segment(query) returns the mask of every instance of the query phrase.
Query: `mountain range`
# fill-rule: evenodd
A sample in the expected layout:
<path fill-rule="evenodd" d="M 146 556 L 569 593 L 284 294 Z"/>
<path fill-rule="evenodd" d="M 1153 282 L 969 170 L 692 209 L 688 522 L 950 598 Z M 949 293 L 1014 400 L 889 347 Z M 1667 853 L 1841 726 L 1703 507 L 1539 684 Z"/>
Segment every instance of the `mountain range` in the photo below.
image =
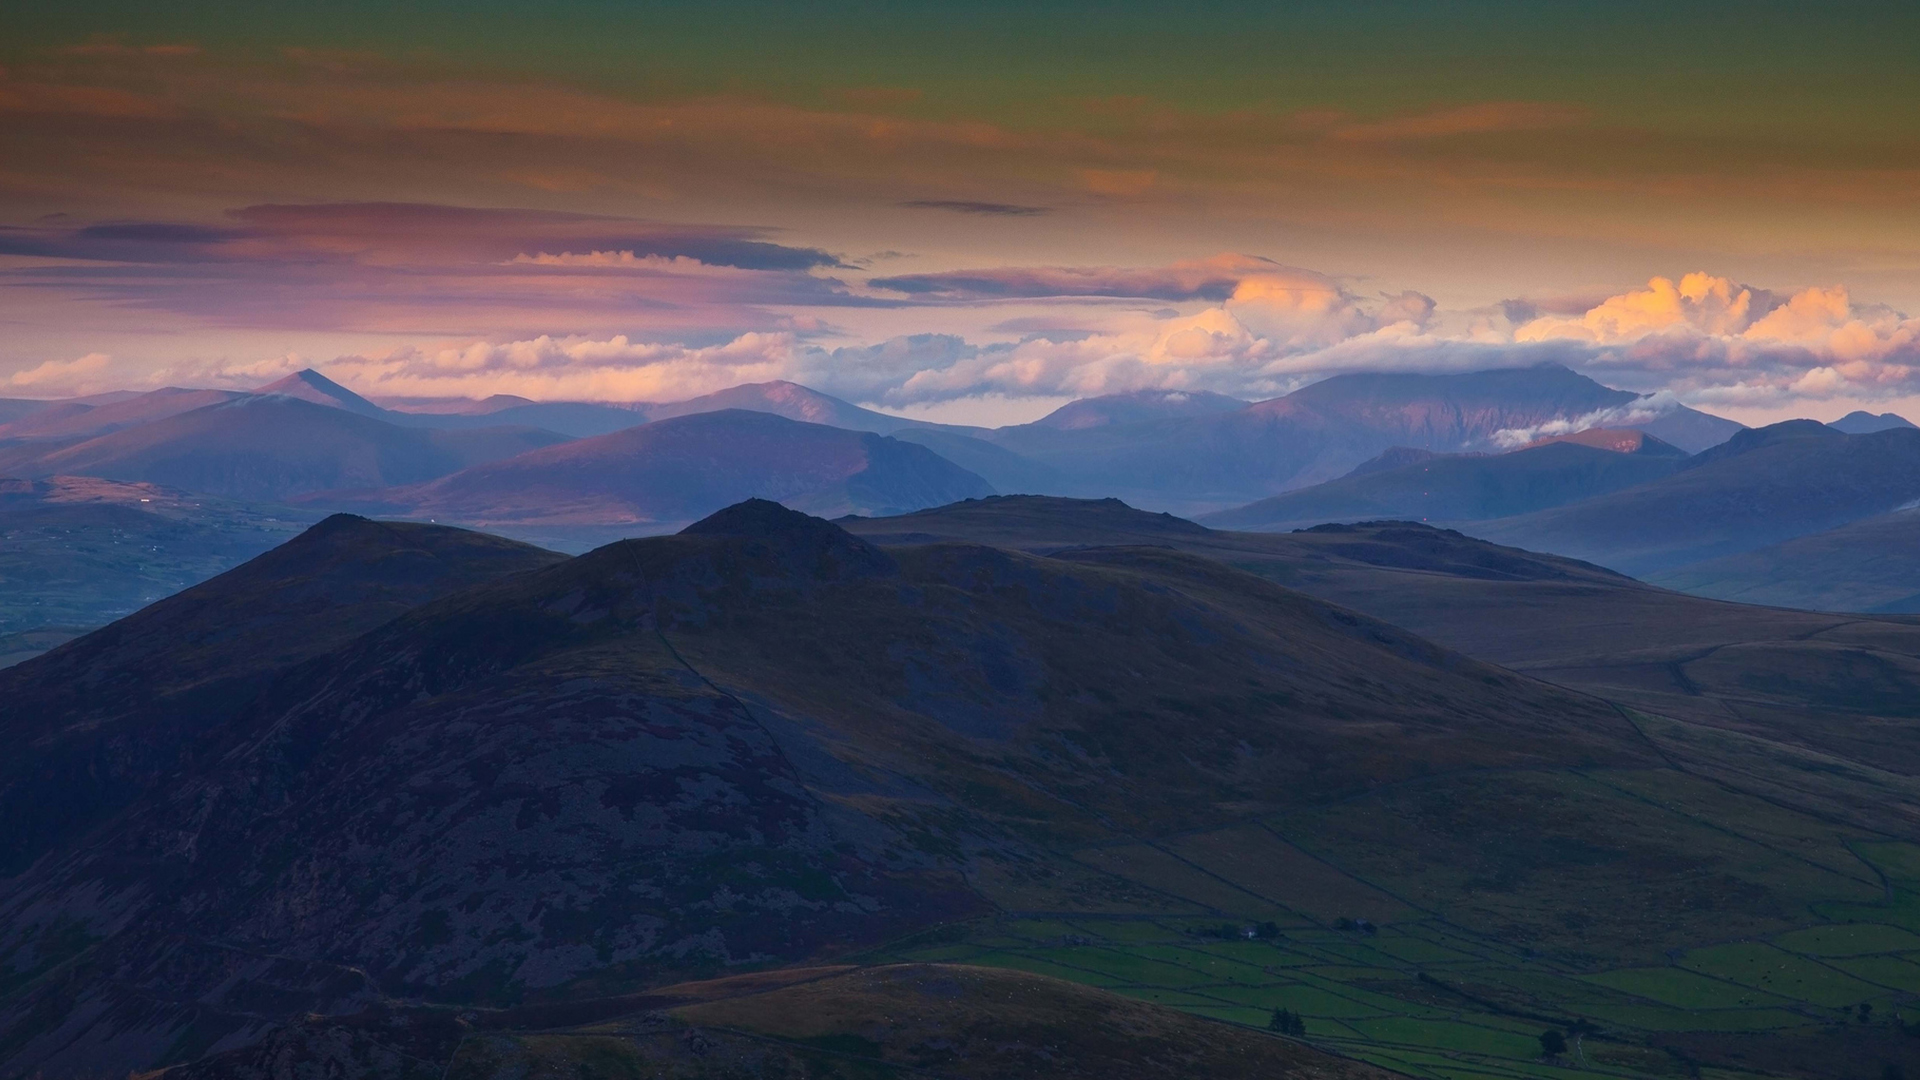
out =
<path fill-rule="evenodd" d="M 1050 559 L 963 543 L 881 548 L 774 503 L 750 500 L 669 537 L 622 542 L 570 560 L 444 528 L 334 517 L 270 555 L 0 675 L 15 756 L 0 794 L 8 840 L 0 949 L 29 983 L 0 1006 L 8 1069 L 60 1074 L 148 1066 L 259 1032 L 264 1004 L 284 1015 L 348 1010 L 394 995 L 473 1005 L 571 999 L 753 965 L 846 954 L 937 923 L 980 916 L 1033 889 L 1108 892 L 1098 869 L 1075 870 L 1065 851 L 1227 824 L 1427 775 L 1501 768 L 1654 764 L 1629 723 L 1599 702 L 1504 672 L 1206 559 L 1157 548 L 1088 549 Z M 127 889 L 129 858 L 151 863 Z"/>
<path fill-rule="evenodd" d="M 1660 590 L 1592 565 L 1405 522 L 1258 534 L 1223 532 L 1116 502 L 1017 496 L 832 524 L 759 499 L 736 504 L 672 536 L 622 541 L 574 558 L 443 526 L 335 516 L 252 562 L 0 674 L 0 731 L 19 751 L 1 767 L 0 1070 L 59 1079 L 168 1067 L 187 1077 L 1092 1075 L 1357 1076 L 1544 1071 L 1542 1028 L 1565 1033 L 1589 1068 L 1642 1076 L 1765 1069 L 1839 1080 L 1913 1055 L 1900 1021 L 1920 878 L 1919 636 L 1910 621 L 1747 607 Z"/>
<path fill-rule="evenodd" d="M 475 466 L 424 484 L 380 492 L 355 508 L 391 515 L 440 518 L 486 525 L 619 525 L 651 528 L 686 522 L 752 495 L 776 499 L 796 508 L 839 516 L 847 513 L 890 514 L 995 493 L 985 481 L 920 445 L 870 433 L 790 420 L 767 412 L 729 409 L 689 414 Z M 339 495 L 320 500 L 339 505 Z"/>

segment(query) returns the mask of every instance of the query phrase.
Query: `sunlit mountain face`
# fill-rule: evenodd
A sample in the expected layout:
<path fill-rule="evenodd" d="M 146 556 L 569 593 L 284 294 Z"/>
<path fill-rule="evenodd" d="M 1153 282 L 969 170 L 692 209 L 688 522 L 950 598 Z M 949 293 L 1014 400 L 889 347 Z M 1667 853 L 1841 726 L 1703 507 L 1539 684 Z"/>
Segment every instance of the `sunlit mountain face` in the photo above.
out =
<path fill-rule="evenodd" d="M 353 5 L 291 10 L 82 2 L 9 13 L 0 46 L 0 395 L 37 399 L 161 385 L 249 389 L 311 365 L 367 397 L 666 401 L 783 378 L 883 411 L 987 426 L 1034 419 L 1073 398 L 1149 389 L 1273 398 L 1340 371 L 1474 371 L 1556 361 L 1617 387 L 1752 421 L 1913 408 L 1920 249 L 1920 71 L 1909 54 L 1920 20 L 1910 5 L 1409 3 L 1187 4 L 722 4 Z"/>

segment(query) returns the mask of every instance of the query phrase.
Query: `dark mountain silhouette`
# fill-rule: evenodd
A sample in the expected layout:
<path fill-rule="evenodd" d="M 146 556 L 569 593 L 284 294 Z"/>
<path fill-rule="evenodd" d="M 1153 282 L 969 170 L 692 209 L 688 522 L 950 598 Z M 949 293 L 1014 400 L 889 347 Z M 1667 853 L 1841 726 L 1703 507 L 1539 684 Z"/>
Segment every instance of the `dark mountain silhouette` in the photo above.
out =
<path fill-rule="evenodd" d="M 1200 518 L 1203 523 L 1224 529 L 1288 529 L 1332 521 L 1395 519 L 1426 521 L 1469 521 L 1501 517 L 1559 506 L 1667 476 L 1681 467 L 1685 454 L 1635 431 L 1633 442 L 1641 448 L 1628 453 L 1560 438 L 1506 454 L 1433 456 L 1394 468 L 1363 467 L 1350 476 Z"/>
<path fill-rule="evenodd" d="M 277 394 L 249 395 L 149 422 L 60 448 L 14 465 L 17 474 L 33 477 L 72 474 L 151 483 L 236 498 L 272 500 L 326 489 L 383 487 L 432 479 L 474 464 L 565 441 L 563 436 L 537 429 L 496 427 L 467 431 L 427 431 L 400 427 L 341 408 Z"/>
<path fill-rule="evenodd" d="M 923 447 L 874 434 L 797 422 L 764 412 L 727 410 L 693 414 L 548 448 L 469 469 L 422 486 L 371 495 L 364 505 L 379 512 L 479 523 L 533 523 L 591 525 L 687 522 L 740 499 L 759 496 L 826 513 L 894 513 L 993 493 L 987 482 Z"/>
<path fill-rule="evenodd" d="M 1910 428 L 1916 426 L 1902 416 L 1889 412 L 1876 415 L 1862 410 L 1856 410 L 1833 422 L 1829 426 L 1848 434 L 1863 434 L 1897 428 Z"/>
<path fill-rule="evenodd" d="M 336 514 L 260 557 L 1 674 L 0 693 L 9 701 L 7 737 L 24 740 L 0 771 L 0 819 L 8 824 L 0 841 L 0 874 L 15 875 L 66 837 L 137 798 L 174 769 L 199 735 L 219 727 L 275 674 L 328 651 L 434 597 L 489 578 L 558 563 L 564 556 L 488 535 L 445 527 L 380 522 Z"/>
<path fill-rule="evenodd" d="M 1472 525 L 1469 530 L 1490 540 L 1587 559 L 1635 575 L 1652 574 L 1712 558 L 1736 554 L 1888 512 L 1920 498 L 1920 430 L 1892 429 L 1864 435 L 1847 435 L 1814 421 L 1800 420 L 1747 431 L 1695 457 L 1671 476 L 1566 506 Z"/>
<path fill-rule="evenodd" d="M 844 953 L 930 925 L 983 914 L 1052 879 L 1121 898 L 1134 893 L 1063 852 L 1190 831 L 1412 780 L 1519 768 L 1651 766 L 1658 760 L 1614 709 L 1485 665 L 1212 561 L 1159 548 L 1085 549 L 1048 558 L 970 545 L 877 548 L 828 524 L 760 501 L 730 508 L 678 536 L 631 541 L 445 594 L 338 645 L 355 611 L 317 614 L 329 652 L 281 651 L 315 601 L 424 577 L 371 538 L 389 526 L 337 518 L 252 565 L 0 675 L 0 696 L 44 704 L 3 714 L 19 799 L 5 803 L 16 873 L 0 885 L 1 949 L 24 981 L 0 1005 L 6 1070 L 59 1077 L 148 1067 L 169 1054 L 256 1039 L 268 1024 L 400 999 L 472 1006 L 601 997 L 718 970 Z M 415 525 L 411 535 L 453 566 L 468 536 Z M 97 747 L 131 767 L 62 789 Z M 145 673 L 189 683 L 202 697 L 171 712 Z M 537 559 L 522 549 L 488 548 L 480 562 L 499 571 Z"/>

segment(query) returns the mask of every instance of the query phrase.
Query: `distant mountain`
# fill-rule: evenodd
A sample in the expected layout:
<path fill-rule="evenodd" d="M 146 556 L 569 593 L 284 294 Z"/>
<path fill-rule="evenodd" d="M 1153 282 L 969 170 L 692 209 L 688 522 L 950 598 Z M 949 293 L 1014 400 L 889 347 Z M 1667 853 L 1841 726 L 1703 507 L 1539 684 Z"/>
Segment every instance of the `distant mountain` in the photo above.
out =
<path fill-rule="evenodd" d="M 1736 555 L 1703 561 L 1648 575 L 1649 582 L 1699 595 L 1740 602 L 1826 611 L 1882 613 L 1920 613 L 1920 513 L 1911 508 L 1859 520 Z"/>
<path fill-rule="evenodd" d="M 691 414 L 532 452 L 471 468 L 427 484 L 372 495 L 363 507 L 369 511 L 492 525 L 507 523 L 590 525 L 687 522 L 746 497 L 768 498 L 820 513 L 895 513 L 994 493 L 985 480 L 919 445 L 874 434 L 794 421 L 762 411 L 725 410 Z"/>
<path fill-rule="evenodd" d="M 118 431 L 11 464 L 14 471 L 30 477 L 71 474 L 150 483 L 242 499 L 277 500 L 321 490 L 384 487 L 427 480 L 478 463 L 565 441 L 563 436 L 530 428 L 492 428 L 464 431 L 429 431 L 400 427 L 340 407 L 319 405 L 296 397 L 274 394 L 243 396 Z"/>
<path fill-rule="evenodd" d="M 0 441 L 25 440 L 63 440 L 78 441 L 245 396 L 237 391 L 197 390 L 168 387 L 104 403 L 65 402 L 30 414 L 0 426 Z"/>
<path fill-rule="evenodd" d="M 1065 431 L 1185 416 L 1203 416 L 1239 410 L 1246 407 L 1250 402 L 1224 395 L 1203 391 L 1142 390 L 1082 399 L 1068 403 L 1033 424 Z"/>
<path fill-rule="evenodd" d="M 1864 434 L 1884 430 L 1899 428 L 1911 428 L 1916 426 L 1899 415 L 1889 412 L 1876 415 L 1862 410 L 1857 410 L 1827 425 L 1847 434 Z"/>
<path fill-rule="evenodd" d="M 730 508 L 677 536 L 623 542 L 556 565 L 483 539 L 334 518 L 286 549 L 0 676 L 4 840 L 12 876 L 0 881 L 0 955 L 32 957 L 0 1004 L 0 1067 L 9 1075 L 116 1075 L 263 1039 L 276 1026 L 418 1003 L 442 1006 L 437 1025 L 486 1025 L 522 1001 L 532 1028 L 560 1027 L 570 1004 L 736 971 L 844 956 L 938 926 L 944 934 L 1018 904 L 1045 912 L 1147 904 L 1190 926 L 1263 901 L 1218 886 L 1212 909 L 1132 885 L 1113 870 L 1155 838 L 1238 828 L 1250 852 L 1312 862 L 1252 824 L 1340 799 L 1497 773 L 1507 793 L 1482 803 L 1428 794 L 1456 831 L 1469 812 L 1499 812 L 1531 770 L 1654 769 L 1660 760 L 1623 716 L 1602 702 L 1537 683 L 1211 561 L 1158 548 L 1083 550 L 1048 558 L 961 544 L 882 550 L 827 523 L 758 500 Z M 758 1017 L 716 1008 L 712 1026 L 805 1038 L 790 994 Z M 968 1076 L 1053 1074 L 1027 1028 L 1027 1032 Z M 954 987 L 955 975 L 1025 996 L 1015 978 L 935 972 L 927 1002 L 987 1000 Z M 358 599 L 470 582 L 385 621 Z M 1164 1061 L 1142 1076 L 1183 1076 L 1214 1058 L 1156 1042 Z M 1104 998 L 1100 1010 L 1140 1025 L 1151 1017 Z M 447 1073 L 449 1048 L 402 1075 Z M 480 1028 L 474 1053 L 518 1053 Z M 1261 1069 L 1327 1064 L 1289 1052 Z M 601 1020 L 664 1004 L 628 998 Z M 1141 1046 L 1065 1024 L 1059 1034 Z M 1298 924 L 1337 945 L 1339 931 Z"/>
<path fill-rule="evenodd" d="M 1472 521 L 1513 515 L 1563 505 L 1667 476 L 1681 467 L 1686 455 L 1650 438 L 1635 453 L 1603 449 L 1568 439 L 1552 441 L 1505 454 L 1440 456 L 1394 468 L 1363 472 L 1198 519 L 1216 528 L 1282 530 L 1329 522 L 1389 519 L 1446 522 Z"/>
<path fill-rule="evenodd" d="M 1803 419 L 1741 432 L 1725 444 L 1697 455 L 1668 477 L 1557 508 L 1468 526 L 1468 531 L 1496 542 L 1572 556 L 1640 576 L 1747 551 L 1887 512 L 1920 498 L 1920 430 L 1905 428 L 1851 436 Z"/>
<path fill-rule="evenodd" d="M 378 406 L 359 395 L 311 369 L 304 369 L 253 391 L 263 395 L 278 394 L 313 403 L 342 409 L 363 415 L 385 418 L 389 416 L 389 411 Z"/>
<path fill-rule="evenodd" d="M 892 434 L 906 428 L 928 426 L 964 433 L 981 430 L 947 425 L 930 425 L 865 409 L 787 380 L 757 384 L 745 384 L 685 401 L 647 405 L 642 408 L 649 419 L 658 420 L 719 410 L 736 409 L 770 413 L 792 420 L 853 430 Z"/>
<path fill-rule="evenodd" d="M 1356 374 L 1336 376 L 1282 397 L 1232 410 L 1067 428 L 1038 423 L 1000 429 L 983 436 L 1053 469 L 1061 477 L 1056 493 L 1089 496 L 1115 495 L 1143 505 L 1191 513 L 1220 509 L 1336 478 L 1392 447 L 1443 453 L 1502 449 L 1508 439 L 1550 423 L 1629 414 L 1639 396 L 1610 388 L 1558 365 L 1446 375 Z M 1640 428 L 1664 440 L 1660 423 L 1737 431 L 1740 426 L 1680 408 Z"/>

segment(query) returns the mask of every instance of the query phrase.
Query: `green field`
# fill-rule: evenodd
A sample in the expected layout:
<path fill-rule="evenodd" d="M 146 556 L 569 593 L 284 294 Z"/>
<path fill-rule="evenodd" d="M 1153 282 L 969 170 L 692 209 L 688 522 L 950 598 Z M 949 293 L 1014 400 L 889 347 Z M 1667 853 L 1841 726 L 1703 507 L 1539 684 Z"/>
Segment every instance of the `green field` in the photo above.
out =
<path fill-rule="evenodd" d="M 1767 1040 L 1837 1039 L 1870 1055 L 1920 1050 L 1920 990 L 1920 938 L 1899 924 L 1920 893 L 1920 846 L 1849 835 L 1847 830 L 1668 774 L 1504 777 L 1534 836 L 1521 837 L 1497 822 L 1448 820 L 1439 797 L 1401 792 L 1376 797 L 1383 814 L 1349 803 L 1342 818 L 1321 809 L 1215 833 L 1080 854 L 1079 862 L 1215 913 L 1201 918 L 1153 912 L 1000 917 L 973 924 L 965 941 L 890 950 L 874 959 L 950 961 L 1045 972 L 1225 1022 L 1264 1027 L 1277 1009 L 1298 1014 L 1312 1043 L 1425 1078 L 1763 1075 L 1699 1064 L 1700 1049 L 1751 1043 L 1763 1059 Z M 1683 890 L 1651 898 L 1639 884 L 1639 866 L 1673 857 L 1662 836 L 1696 854 L 1700 867 L 1668 867 Z M 1544 1058 L 1539 1035 L 1550 1028 L 1566 1033 L 1569 1050 Z M 1506 851 L 1489 859 L 1473 852 L 1505 838 Z M 1404 852 L 1431 851 L 1432 864 L 1407 862 Z M 1394 845 L 1365 842 L 1395 829 Z M 1400 851 L 1400 862 L 1377 862 L 1383 850 Z"/>

